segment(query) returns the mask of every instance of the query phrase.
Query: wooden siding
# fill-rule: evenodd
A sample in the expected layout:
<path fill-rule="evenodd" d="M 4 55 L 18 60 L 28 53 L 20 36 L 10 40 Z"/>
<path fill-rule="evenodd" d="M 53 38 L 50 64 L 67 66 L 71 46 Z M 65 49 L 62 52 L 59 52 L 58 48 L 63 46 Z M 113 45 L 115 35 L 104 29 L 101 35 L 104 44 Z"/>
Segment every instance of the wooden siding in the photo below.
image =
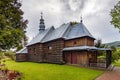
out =
<path fill-rule="evenodd" d="M 60 39 L 58 40 L 57 40 L 45 43 L 44 46 L 43 51 L 44 49 L 44 53 L 46 60 L 46 62 L 57 63 L 59 63 L 63 61 L 62 58 L 62 51 L 64 47 L 64 40 Z"/>
<path fill-rule="evenodd" d="M 83 65 L 84 66 L 88 66 L 88 60 L 87 51 L 81 51 L 78 53 L 77 60 L 77 64 Z"/>
<path fill-rule="evenodd" d="M 68 40 L 66 41 L 62 39 L 59 39 L 44 43 L 40 44 L 42 43 L 38 43 L 27 47 L 28 51 L 28 59 L 27 59 L 28 61 L 41 62 L 59 63 L 63 62 L 63 56 L 64 58 L 64 60 L 68 63 L 73 64 L 88 65 L 89 59 L 88 57 L 90 56 L 88 55 L 87 51 L 71 51 L 67 52 L 64 56 L 62 51 L 63 49 L 63 48 L 67 47 L 76 46 L 93 46 L 94 44 L 94 39 L 86 37 L 83 38 L 79 38 L 71 40 Z"/>
<path fill-rule="evenodd" d="M 64 61 L 69 64 L 78 64 L 78 65 L 82 65 L 82 66 L 88 66 L 89 63 L 88 63 L 89 61 L 88 61 L 88 54 L 87 51 L 68 51 L 68 52 L 64 52 Z M 75 58 L 77 61 L 74 60 Z M 74 59 L 71 58 L 74 57 Z M 73 62 L 72 60 L 74 60 Z M 74 55 L 74 56 L 73 56 Z"/>
<path fill-rule="evenodd" d="M 75 39 L 65 41 L 65 47 L 80 46 L 94 46 L 94 39 L 86 37 L 81 38 Z"/>
<path fill-rule="evenodd" d="M 38 43 L 40 44 L 36 44 L 29 46 L 28 47 L 28 59 L 29 61 L 40 62 L 46 62 L 57 63 L 61 63 L 63 61 L 62 58 L 62 51 L 64 47 L 64 40 L 60 39 L 58 40 L 51 41 L 43 44 Z"/>
<path fill-rule="evenodd" d="M 96 63 L 97 61 L 97 52 L 88 52 L 89 62 L 90 63 Z"/>
<path fill-rule="evenodd" d="M 16 54 L 16 61 L 27 61 L 27 54 L 25 54 L 19 53 L 21 54 Z"/>
<path fill-rule="evenodd" d="M 29 46 L 28 47 L 28 60 L 31 61 L 38 62 L 42 62 L 43 60 L 43 56 L 42 58 L 43 52 L 43 45 L 39 43 L 40 44 L 36 44 Z"/>

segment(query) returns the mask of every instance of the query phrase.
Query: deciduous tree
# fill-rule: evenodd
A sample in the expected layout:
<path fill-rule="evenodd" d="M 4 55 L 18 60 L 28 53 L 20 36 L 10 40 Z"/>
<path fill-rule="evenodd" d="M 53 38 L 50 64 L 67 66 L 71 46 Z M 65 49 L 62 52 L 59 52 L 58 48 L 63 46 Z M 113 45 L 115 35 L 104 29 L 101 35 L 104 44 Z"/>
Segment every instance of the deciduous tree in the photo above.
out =
<path fill-rule="evenodd" d="M 26 37 L 25 32 L 25 30 L 27 26 L 28 21 L 23 19 L 23 14 L 24 14 L 22 10 L 20 8 L 22 4 L 21 5 L 20 0 L 0 0 L 0 42 L 2 43 L 2 47 L 3 49 L 7 49 L 14 48 L 22 44 L 22 42 L 25 38 Z"/>
<path fill-rule="evenodd" d="M 115 26 L 114 27 L 119 29 L 119 33 L 120 31 L 120 0 L 114 7 L 111 11 L 111 13 L 110 13 L 112 17 L 111 23 Z"/>

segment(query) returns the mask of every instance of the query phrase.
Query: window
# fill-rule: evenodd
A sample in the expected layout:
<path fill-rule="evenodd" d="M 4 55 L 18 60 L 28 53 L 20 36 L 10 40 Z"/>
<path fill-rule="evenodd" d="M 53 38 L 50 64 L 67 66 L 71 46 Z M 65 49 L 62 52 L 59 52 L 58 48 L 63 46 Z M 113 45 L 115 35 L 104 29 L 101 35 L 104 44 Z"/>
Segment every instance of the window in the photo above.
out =
<path fill-rule="evenodd" d="M 52 50 L 52 47 L 50 46 L 47 47 L 49 48 L 47 49 Z"/>
<path fill-rule="evenodd" d="M 34 55 L 37 55 L 35 52 Z"/>
<path fill-rule="evenodd" d="M 75 42 L 74 40 L 74 44 L 77 44 L 76 40 Z"/>
<path fill-rule="evenodd" d="M 36 53 L 36 48 L 33 48 L 34 54 L 34 55 L 38 55 Z"/>
<path fill-rule="evenodd" d="M 36 50 L 36 49 L 34 48 L 33 50 L 35 54 Z"/>

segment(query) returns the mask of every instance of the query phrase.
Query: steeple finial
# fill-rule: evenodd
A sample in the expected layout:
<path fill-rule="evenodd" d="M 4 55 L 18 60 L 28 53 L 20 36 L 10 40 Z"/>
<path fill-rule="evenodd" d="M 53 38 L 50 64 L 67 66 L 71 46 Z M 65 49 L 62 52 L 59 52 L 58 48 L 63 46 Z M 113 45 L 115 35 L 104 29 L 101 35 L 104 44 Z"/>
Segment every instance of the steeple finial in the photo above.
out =
<path fill-rule="evenodd" d="M 80 22 L 82 23 L 83 22 L 82 17 L 81 15 L 81 19 Z"/>
<path fill-rule="evenodd" d="M 43 19 L 43 12 L 41 12 L 41 19 Z"/>
<path fill-rule="evenodd" d="M 45 30 L 45 26 L 43 17 L 43 13 L 41 11 L 41 16 L 39 28 L 39 31 L 44 31 Z"/>

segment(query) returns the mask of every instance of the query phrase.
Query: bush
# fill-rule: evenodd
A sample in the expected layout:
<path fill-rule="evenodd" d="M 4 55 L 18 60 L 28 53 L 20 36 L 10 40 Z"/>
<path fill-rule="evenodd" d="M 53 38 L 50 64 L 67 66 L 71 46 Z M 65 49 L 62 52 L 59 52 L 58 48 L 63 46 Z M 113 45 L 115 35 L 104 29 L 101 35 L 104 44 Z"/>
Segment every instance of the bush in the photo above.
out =
<path fill-rule="evenodd" d="M 113 51 L 112 56 L 112 61 L 114 62 L 119 60 L 120 58 L 120 49 L 115 50 L 117 51 Z"/>
<path fill-rule="evenodd" d="M 4 59 L 4 52 L 0 51 L 0 61 L 3 57 Z"/>
<path fill-rule="evenodd" d="M 6 52 L 5 51 L 4 55 L 12 59 L 13 60 L 15 60 L 15 53 L 12 51 L 10 50 Z"/>
<path fill-rule="evenodd" d="M 102 56 L 98 56 L 98 62 L 103 63 L 107 62 L 106 61 L 106 56 L 104 55 L 100 55 Z"/>

